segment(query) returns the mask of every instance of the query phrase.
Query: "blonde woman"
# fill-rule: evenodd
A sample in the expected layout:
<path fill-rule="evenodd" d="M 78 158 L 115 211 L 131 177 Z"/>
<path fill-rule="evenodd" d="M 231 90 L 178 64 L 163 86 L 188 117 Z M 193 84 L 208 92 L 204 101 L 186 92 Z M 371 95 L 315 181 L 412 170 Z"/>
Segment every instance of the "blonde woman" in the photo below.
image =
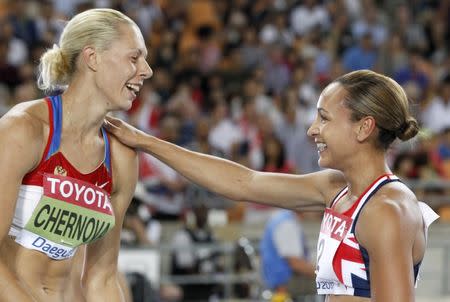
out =
<path fill-rule="evenodd" d="M 0 216 L 0 301 L 40 301 L 53 302 L 86 300 L 91 301 L 123 301 L 123 294 L 118 280 L 117 261 L 123 217 L 131 199 L 137 179 L 137 161 L 135 152 L 108 135 L 102 127 L 103 120 L 107 113 L 114 110 L 129 109 L 144 81 L 153 74 L 146 61 L 147 52 L 143 38 L 136 24 L 128 17 L 117 11 L 109 9 L 94 9 L 80 13 L 68 22 L 57 45 L 47 51 L 41 58 L 39 88 L 63 93 L 45 98 L 22 103 L 16 106 L 0 119 L 0 165 L 3 170 L 0 180 L 2 210 Z M 75 255 L 80 246 L 87 246 L 83 259 L 74 262 Z M 81 271 L 83 275 L 82 286 L 78 286 L 77 279 Z M 75 269 L 72 265 L 84 266 Z"/>
<path fill-rule="evenodd" d="M 408 140 L 418 133 L 417 121 L 409 114 L 408 100 L 402 88 L 392 79 L 368 70 L 361 70 L 344 75 L 326 87 L 318 100 L 316 119 L 308 130 L 308 135 L 314 138 L 319 155 L 319 165 L 325 170 L 309 174 L 298 175 L 258 172 L 229 161 L 211 156 L 189 151 L 146 134 L 117 119 L 108 118 L 106 124 L 109 131 L 126 144 L 152 154 L 193 181 L 230 199 L 251 201 L 300 211 L 304 206 L 321 205 L 326 206 L 317 248 L 316 285 L 319 294 L 326 296 L 329 302 L 364 302 L 368 301 L 387 302 L 414 302 L 414 288 L 420 265 L 425 254 L 427 227 L 438 216 L 424 203 L 418 202 L 413 192 L 394 175 L 386 163 L 386 150 L 395 139 Z"/>

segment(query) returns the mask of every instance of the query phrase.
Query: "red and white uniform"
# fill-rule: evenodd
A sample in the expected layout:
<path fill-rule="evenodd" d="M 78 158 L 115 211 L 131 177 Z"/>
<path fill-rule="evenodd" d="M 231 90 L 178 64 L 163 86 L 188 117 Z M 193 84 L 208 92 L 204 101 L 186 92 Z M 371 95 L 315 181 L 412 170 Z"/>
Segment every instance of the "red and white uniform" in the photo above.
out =
<path fill-rule="evenodd" d="M 115 220 L 110 198 L 112 187 L 112 177 L 109 139 L 106 131 L 102 129 L 102 134 L 105 145 L 103 162 L 92 172 L 85 174 L 78 171 L 65 157 L 59 150 L 61 137 L 62 123 L 62 101 L 60 96 L 54 96 L 46 99 L 49 111 L 49 136 L 43 156 L 38 166 L 23 178 L 19 191 L 13 220 L 8 234 L 15 238 L 16 242 L 26 248 L 36 250 L 45 254 L 52 259 L 60 260 L 72 257 L 79 245 L 86 244 L 99 239 L 115 226 Z"/>

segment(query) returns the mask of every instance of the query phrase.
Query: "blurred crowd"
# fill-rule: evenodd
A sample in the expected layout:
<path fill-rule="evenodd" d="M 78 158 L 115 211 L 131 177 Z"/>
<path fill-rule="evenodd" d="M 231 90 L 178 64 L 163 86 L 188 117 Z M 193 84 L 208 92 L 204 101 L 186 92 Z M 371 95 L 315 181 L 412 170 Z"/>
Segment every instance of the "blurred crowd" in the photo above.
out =
<path fill-rule="evenodd" d="M 316 113 L 316 103 L 321 91 L 330 81 L 347 72 L 359 69 L 371 69 L 392 77 L 402 85 L 410 98 L 415 115 L 422 127 L 420 134 L 410 143 L 398 143 L 389 151 L 389 162 L 395 173 L 406 181 L 437 182 L 450 179 L 450 0 L 335 0 L 100 0 L 0 0 L 0 116 L 17 103 L 42 97 L 45 93 L 38 90 L 36 84 L 38 62 L 43 51 L 57 43 L 66 21 L 78 12 L 95 7 L 109 7 L 122 11 L 135 20 L 144 35 L 149 52 L 147 59 L 154 72 L 153 78 L 146 81 L 131 109 L 117 115 L 143 130 L 171 142 L 194 150 L 227 158 L 257 170 L 287 173 L 308 173 L 318 170 L 316 145 L 305 134 Z M 173 246 L 187 251 L 192 244 L 217 242 L 204 217 L 210 209 L 225 209 L 226 219 L 216 213 L 215 219 L 224 222 L 231 220 L 249 222 L 260 219 L 260 212 L 266 220 L 266 207 L 231 202 L 189 182 L 172 169 L 147 154 L 140 154 L 140 181 L 124 224 L 123 243 L 128 244 L 157 244 L 161 237 L 161 221 L 176 221 L 184 225 L 171 238 Z M 181 274 L 204 273 L 223 270 L 219 256 L 203 252 L 199 257 L 188 252 L 172 254 L 172 273 Z M 444 187 L 415 185 L 414 189 L 420 198 L 429 201 L 450 221 L 450 190 Z M 213 284 L 210 290 L 214 295 L 223 291 Z M 244 255 L 248 248 L 236 250 Z"/>
<path fill-rule="evenodd" d="M 143 32 L 149 52 L 148 61 L 154 72 L 153 79 L 147 80 L 131 110 L 118 115 L 147 132 L 190 149 L 231 159 L 256 170 L 289 173 L 306 173 L 318 170 L 316 146 L 305 134 L 316 112 L 315 105 L 321 90 L 331 81 L 343 73 L 359 69 L 372 69 L 392 77 L 404 87 L 413 105 L 413 110 L 423 129 L 412 143 L 395 145 L 388 159 L 397 174 L 405 179 L 430 180 L 450 179 L 450 0 L 377 1 L 373 0 L 234 0 L 224 1 L 202 0 L 40 0 L 0 0 L 0 115 L 19 102 L 44 96 L 36 87 L 36 71 L 39 58 L 43 51 L 56 43 L 66 21 L 76 13 L 92 7 L 108 7 L 118 9 L 134 19 Z M 149 155 L 140 154 L 140 183 L 136 191 L 136 204 L 141 204 L 130 211 L 129 227 L 140 229 L 141 240 L 157 240 L 158 232 L 145 230 L 152 220 L 183 220 L 187 210 L 202 204 L 215 208 L 229 208 L 230 202 L 190 183 L 171 169 Z M 235 209 L 228 214 L 238 220 L 247 215 Z M 259 212 L 261 208 L 249 205 L 247 211 Z M 140 226 L 135 217 L 146 222 Z M 439 189 L 433 189 L 434 193 L 444 193 Z"/>

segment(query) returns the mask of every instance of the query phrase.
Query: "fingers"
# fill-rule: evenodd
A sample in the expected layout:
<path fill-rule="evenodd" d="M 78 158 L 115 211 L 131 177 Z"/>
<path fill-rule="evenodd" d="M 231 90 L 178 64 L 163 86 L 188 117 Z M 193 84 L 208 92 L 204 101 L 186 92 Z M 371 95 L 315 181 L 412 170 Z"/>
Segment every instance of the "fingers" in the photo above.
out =
<path fill-rule="evenodd" d="M 103 125 L 104 125 L 107 130 L 111 132 L 112 131 L 118 130 L 120 127 L 121 120 L 110 116 L 105 116 Z"/>
<path fill-rule="evenodd" d="M 105 122 L 117 127 L 120 125 L 121 121 L 121 120 L 111 116 L 107 115 L 106 117 L 105 115 Z"/>
<path fill-rule="evenodd" d="M 103 126 L 110 132 L 114 131 L 114 130 L 118 129 L 118 127 L 114 125 L 106 119 L 104 119 Z"/>

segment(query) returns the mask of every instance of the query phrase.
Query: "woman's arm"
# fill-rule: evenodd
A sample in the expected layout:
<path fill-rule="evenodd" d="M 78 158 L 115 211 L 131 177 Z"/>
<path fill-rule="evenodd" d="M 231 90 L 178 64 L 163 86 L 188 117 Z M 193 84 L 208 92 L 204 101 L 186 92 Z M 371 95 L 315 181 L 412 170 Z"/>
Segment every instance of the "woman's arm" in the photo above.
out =
<path fill-rule="evenodd" d="M 0 301 L 35 301 L 26 287 L 8 265 L 3 245 L 8 238 L 8 234 L 14 213 L 19 189 L 23 178 L 25 174 L 38 164 L 44 147 L 43 145 L 42 124 L 30 115 L 22 111 L 9 112 L 9 113 L 0 119 L 0 166 L 2 170 L 0 174 L 0 187 L 1 191 L 0 198 L 1 209 L 0 214 Z"/>
<path fill-rule="evenodd" d="M 370 276 L 372 301 L 395 302 L 409 302 L 414 301 L 413 247 L 418 228 L 421 222 L 413 212 L 411 208 L 414 206 L 411 200 L 402 201 L 397 198 L 393 199 L 384 195 L 377 194 L 363 210 L 358 221 L 356 229 L 356 235 L 361 245 L 368 250 L 370 262 Z"/>
<path fill-rule="evenodd" d="M 111 197 L 111 201 L 115 217 L 115 227 L 102 238 L 97 241 L 87 245 L 85 266 L 82 281 L 85 293 L 86 301 L 107 302 L 125 301 L 124 293 L 121 288 L 118 270 L 118 255 L 120 247 L 120 235 L 125 214 L 132 198 L 137 180 L 137 156 L 135 151 L 124 146 L 114 139 L 111 140 L 112 158 L 113 184 L 114 188 Z"/>
<path fill-rule="evenodd" d="M 247 168 L 231 161 L 209 155 L 203 154 L 185 149 L 147 134 L 134 128 L 128 124 L 118 119 L 108 117 L 106 123 L 107 129 L 125 144 L 151 154 L 170 166 L 192 181 L 230 199 L 242 201 L 250 201 L 293 209 L 312 204 L 322 204 L 333 196 L 345 183 L 341 173 L 332 170 L 328 170 L 304 175 L 296 175 L 258 172 Z"/>

